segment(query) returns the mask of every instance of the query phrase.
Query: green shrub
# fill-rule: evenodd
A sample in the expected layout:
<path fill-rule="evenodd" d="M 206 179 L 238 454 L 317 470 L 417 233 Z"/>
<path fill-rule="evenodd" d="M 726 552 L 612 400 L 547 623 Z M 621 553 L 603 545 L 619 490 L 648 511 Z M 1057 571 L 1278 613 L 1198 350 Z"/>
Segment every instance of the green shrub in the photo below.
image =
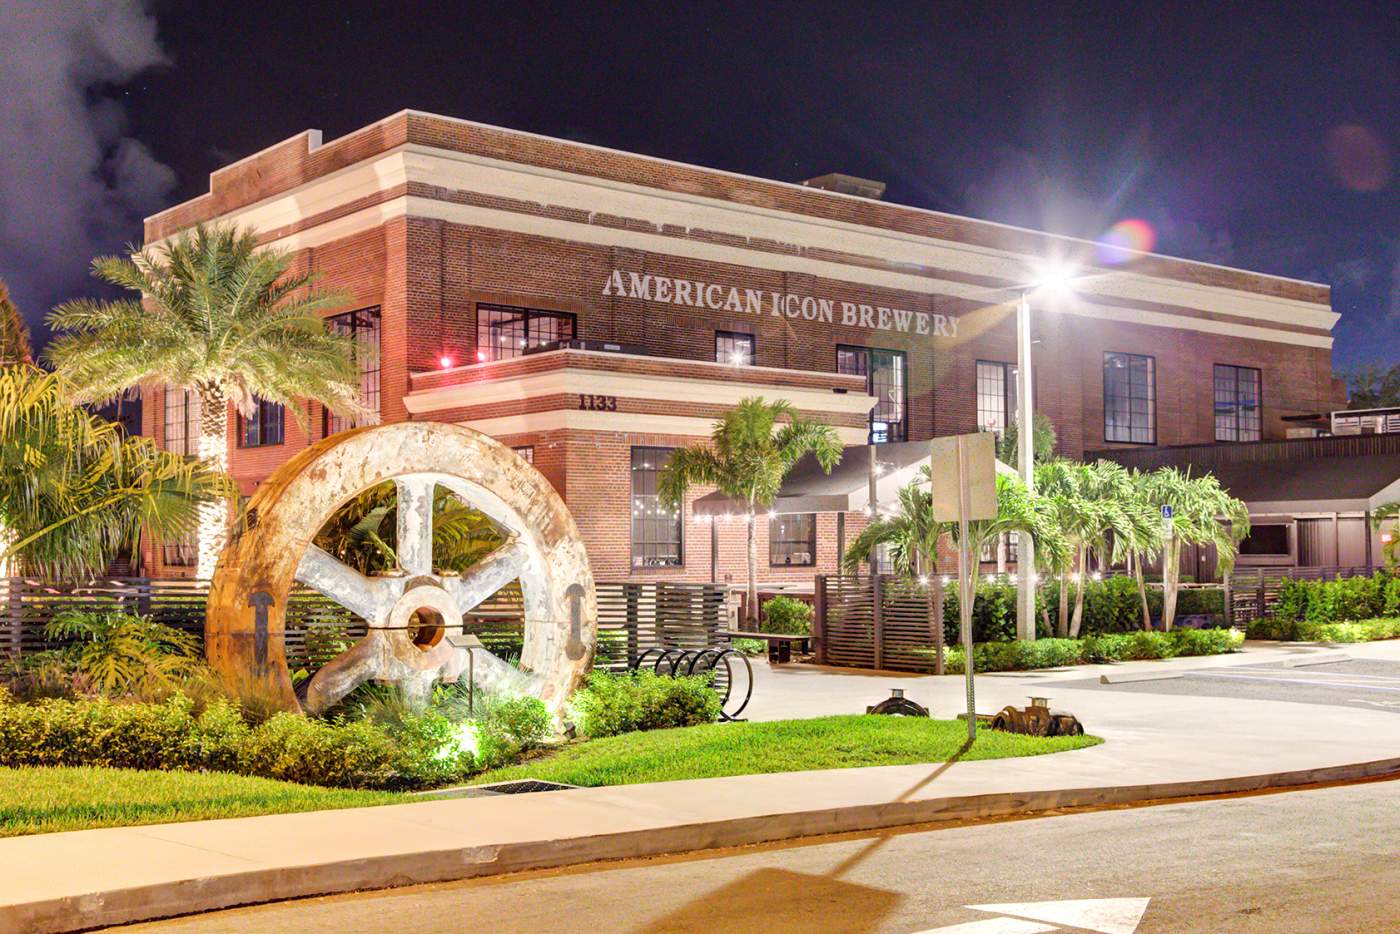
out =
<path fill-rule="evenodd" d="M 1400 618 L 1379 618 L 1357 621 L 1323 624 L 1317 628 L 1316 637 L 1319 641 L 1350 643 L 1400 638 Z"/>
<path fill-rule="evenodd" d="M 204 718 L 195 719 L 189 699 L 178 695 L 161 704 L 119 704 L 106 700 L 47 700 L 34 704 L 0 704 L 0 766 L 46 765 L 86 765 L 117 768 L 176 769 L 206 767 L 206 756 L 226 763 L 231 745 L 239 740 L 229 729 L 226 707 L 206 712 Z"/>
<path fill-rule="evenodd" d="M 553 729 L 553 720 L 544 702 L 534 696 L 521 696 L 511 698 L 499 699 L 490 704 L 480 723 L 482 732 L 496 735 L 519 750 L 527 750 L 541 745 Z"/>
<path fill-rule="evenodd" d="M 1390 572 L 1378 572 L 1373 575 L 1329 580 L 1283 580 L 1272 612 L 1273 616 L 1282 621 L 1303 621 L 1319 624 L 1369 619 L 1400 614 L 1400 579 Z"/>
<path fill-rule="evenodd" d="M 641 730 L 697 725 L 718 720 L 721 700 L 711 687 L 709 677 L 666 677 L 643 671 L 631 674 L 592 673 L 586 687 L 577 692 L 573 700 L 573 711 L 577 727 L 582 735 L 593 738 Z"/>
<path fill-rule="evenodd" d="M 64 641 L 71 640 L 72 644 L 61 650 L 65 662 L 75 671 L 86 677 L 101 694 L 115 696 L 157 688 L 169 689 L 201 667 L 199 639 L 193 635 L 156 622 L 147 617 L 124 613 L 67 610 L 57 614 L 46 625 L 45 634 L 50 640 Z"/>
<path fill-rule="evenodd" d="M 1244 634 L 1238 630 L 1229 629 L 1207 628 L 1209 629 L 1186 629 L 1174 630 L 1170 635 L 1174 643 L 1174 656 L 1198 656 L 1224 654 L 1238 650 L 1244 640 Z"/>
<path fill-rule="evenodd" d="M 730 642 L 730 648 L 743 655 L 750 656 L 760 656 L 766 654 L 766 644 L 764 640 L 748 638 L 733 638 Z"/>
<path fill-rule="evenodd" d="M 1126 658 L 1135 660 L 1158 659 L 1171 658 L 1175 653 L 1175 644 L 1172 636 L 1166 633 L 1151 631 L 1139 631 L 1132 634 L 1128 644 Z"/>
<path fill-rule="evenodd" d="M 1081 661 L 1081 641 L 1077 640 L 1047 638 L 1033 641 L 974 643 L 974 670 L 985 672 L 1040 669 L 1077 664 Z M 962 673 L 965 656 L 959 647 L 949 651 L 944 668 L 951 673 Z"/>
<path fill-rule="evenodd" d="M 251 731 L 239 749 L 239 772 L 307 784 L 347 787 L 390 787 L 400 782 L 399 770 L 404 763 L 404 754 L 385 730 L 366 721 L 335 723 L 282 712 Z"/>
<path fill-rule="evenodd" d="M 814 611 L 810 604 L 784 596 L 776 596 L 767 601 L 763 606 L 763 618 L 760 628 L 762 632 L 791 635 L 810 635 Z"/>

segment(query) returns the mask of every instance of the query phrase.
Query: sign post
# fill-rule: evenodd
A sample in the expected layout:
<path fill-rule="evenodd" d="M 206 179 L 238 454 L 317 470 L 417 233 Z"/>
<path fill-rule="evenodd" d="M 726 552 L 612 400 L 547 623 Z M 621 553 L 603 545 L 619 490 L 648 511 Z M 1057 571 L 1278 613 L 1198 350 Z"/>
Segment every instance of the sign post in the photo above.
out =
<path fill-rule="evenodd" d="M 969 534 L 969 521 L 995 519 L 997 512 L 994 435 L 988 431 L 973 434 L 934 439 L 931 448 L 932 505 L 935 520 L 957 522 L 959 546 L 958 561 L 960 633 L 964 654 L 969 742 L 975 740 L 976 732 L 972 613 L 975 596 L 976 577 Z"/>

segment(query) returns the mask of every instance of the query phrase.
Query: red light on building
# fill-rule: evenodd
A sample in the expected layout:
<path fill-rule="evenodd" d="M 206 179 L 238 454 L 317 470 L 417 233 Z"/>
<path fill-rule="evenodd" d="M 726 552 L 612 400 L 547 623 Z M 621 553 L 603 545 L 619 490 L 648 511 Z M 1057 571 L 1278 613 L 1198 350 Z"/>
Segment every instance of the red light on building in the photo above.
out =
<path fill-rule="evenodd" d="M 487 352 L 484 350 L 478 350 L 476 355 L 478 362 L 485 362 L 487 359 Z"/>
<path fill-rule="evenodd" d="M 452 368 L 454 361 L 452 357 L 447 355 L 444 355 L 439 358 L 439 364 L 442 369 L 448 369 Z"/>

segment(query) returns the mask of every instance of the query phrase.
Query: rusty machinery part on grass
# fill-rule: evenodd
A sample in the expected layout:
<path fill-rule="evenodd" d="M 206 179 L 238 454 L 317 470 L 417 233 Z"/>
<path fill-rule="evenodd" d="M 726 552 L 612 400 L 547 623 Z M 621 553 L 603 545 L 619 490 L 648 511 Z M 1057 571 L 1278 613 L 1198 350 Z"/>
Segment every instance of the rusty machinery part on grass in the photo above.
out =
<path fill-rule="evenodd" d="M 649 667 L 657 675 L 674 677 L 712 675 L 712 687 L 720 696 L 722 721 L 737 721 L 751 699 L 753 690 L 753 676 L 751 663 L 743 654 L 727 647 L 712 647 L 701 649 L 688 649 L 654 647 L 644 651 L 629 663 L 630 670 L 638 671 Z"/>
<path fill-rule="evenodd" d="M 257 691 L 285 709 L 320 713 L 368 680 L 397 682 L 412 700 L 426 701 L 437 681 L 458 681 L 470 668 L 477 688 L 538 696 L 557 715 L 591 666 L 597 635 L 596 595 L 585 549 L 571 513 L 547 480 L 504 445 L 476 431 L 444 423 L 424 422 L 367 427 L 339 433 L 311 446 L 281 466 L 254 494 L 218 563 L 209 596 L 206 647 L 211 666 L 240 689 Z M 350 498 L 388 480 L 397 487 L 398 573 L 366 577 L 312 544 L 319 529 Z M 288 673 L 283 642 L 287 601 L 295 581 L 316 590 L 366 621 L 368 634 L 313 675 L 300 704 Z M 439 485 L 487 516 L 506 537 L 502 546 L 463 573 L 439 573 L 432 563 L 433 497 Z M 496 657 L 463 632 L 462 618 L 503 586 L 518 578 L 523 598 L 523 646 L 519 669 Z"/>
<path fill-rule="evenodd" d="M 928 709 L 905 697 L 903 689 L 892 688 L 890 697 L 877 704 L 867 707 L 867 714 L 891 715 L 921 717 L 928 718 L 930 714 Z"/>
<path fill-rule="evenodd" d="M 1065 712 L 1049 710 L 1049 698 L 1033 697 L 1030 704 L 1023 708 L 1017 708 L 1009 705 L 991 717 L 990 725 L 992 729 L 1037 736 L 1078 736 L 1084 733 L 1083 726 L 1074 715 Z"/>

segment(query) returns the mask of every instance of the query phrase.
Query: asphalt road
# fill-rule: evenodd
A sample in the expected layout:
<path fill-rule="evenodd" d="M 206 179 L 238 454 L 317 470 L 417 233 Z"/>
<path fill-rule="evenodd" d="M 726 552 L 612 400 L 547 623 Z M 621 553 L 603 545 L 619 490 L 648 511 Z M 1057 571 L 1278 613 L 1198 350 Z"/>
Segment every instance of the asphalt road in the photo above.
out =
<path fill-rule="evenodd" d="M 1400 782 L 1395 781 L 1193 803 L 1073 814 L 1007 822 L 714 852 L 697 856 L 611 863 L 558 871 L 297 901 L 138 926 L 135 931 L 172 932 L 571 932 L 883 931 L 909 934 L 951 927 L 959 934 L 1025 934 L 1054 930 L 1142 931 L 1375 932 L 1400 930 Z M 1102 899 L 1107 903 L 1037 906 L 1023 903 Z M 979 911 L 965 906 L 1016 903 L 1015 909 Z"/>
<path fill-rule="evenodd" d="M 1400 662 L 1370 659 L 1353 659 L 1344 661 L 1293 668 L 1272 664 L 1248 665 L 1198 669 L 1177 678 L 1106 685 L 1094 681 L 1064 681 L 1046 684 L 1047 688 L 1114 691 L 1136 693 L 1176 694 L 1354 707 L 1400 713 Z M 1072 710 L 1068 693 L 1056 699 Z"/>

